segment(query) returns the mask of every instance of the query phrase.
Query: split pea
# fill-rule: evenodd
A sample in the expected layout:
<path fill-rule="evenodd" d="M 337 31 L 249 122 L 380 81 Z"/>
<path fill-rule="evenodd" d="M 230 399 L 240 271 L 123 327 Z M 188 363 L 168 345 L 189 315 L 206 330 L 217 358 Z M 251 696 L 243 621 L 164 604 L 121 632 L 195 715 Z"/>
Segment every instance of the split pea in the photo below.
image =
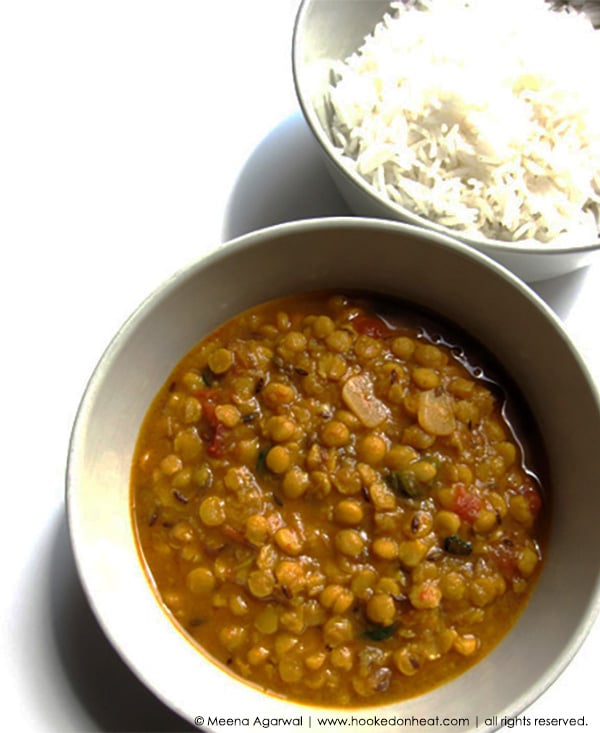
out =
<path fill-rule="evenodd" d="M 339 501 L 334 510 L 335 520 L 345 525 L 355 525 L 360 523 L 365 515 L 361 504 L 357 501 L 349 499 Z"/>
<path fill-rule="evenodd" d="M 381 537 L 374 540 L 372 544 L 372 548 L 373 554 L 382 559 L 389 560 L 397 558 L 399 554 L 398 543 L 392 538 Z"/>
<path fill-rule="evenodd" d="M 278 445 L 270 449 L 266 457 L 266 465 L 273 473 L 280 474 L 286 472 L 290 466 L 291 460 L 290 454 L 287 448 Z"/>
<path fill-rule="evenodd" d="M 352 557 L 358 556 L 364 548 L 365 543 L 364 540 L 358 531 L 351 529 L 344 529 L 339 531 L 338 531 L 335 537 L 335 544 L 338 550 L 343 554 Z"/>
<path fill-rule="evenodd" d="M 203 567 L 199 567 L 190 571 L 186 577 L 186 585 L 191 592 L 198 595 L 206 595 L 212 592 L 215 587 L 216 583 L 215 577 L 210 569 Z"/>
<path fill-rule="evenodd" d="M 213 373 L 218 375 L 223 374 L 228 371 L 233 364 L 233 353 L 229 350 L 225 348 L 219 348 L 212 352 L 208 358 L 208 366 Z"/>
<path fill-rule="evenodd" d="M 226 517 L 224 503 L 222 499 L 216 496 L 210 496 L 205 498 L 200 505 L 199 512 L 200 518 L 205 525 L 210 526 L 219 526 L 224 522 Z"/>
<path fill-rule="evenodd" d="M 396 611 L 395 603 L 393 599 L 389 594 L 377 593 L 368 600 L 366 606 L 366 611 L 367 617 L 373 622 L 387 627 L 393 623 Z"/>
<path fill-rule="evenodd" d="M 383 460 L 386 454 L 387 448 L 386 444 L 383 438 L 375 434 L 369 434 L 360 439 L 357 445 L 357 456 L 359 460 L 371 465 L 377 464 Z"/>
<path fill-rule="evenodd" d="M 291 498 L 298 498 L 306 492 L 310 484 L 309 475 L 298 466 L 294 466 L 285 473 L 282 483 L 282 490 L 286 497 Z"/>
<path fill-rule="evenodd" d="M 335 420 L 331 420 L 324 425 L 321 434 L 322 442 L 328 447 L 341 447 L 347 444 L 350 439 L 350 432 L 347 426 L 342 422 Z"/>

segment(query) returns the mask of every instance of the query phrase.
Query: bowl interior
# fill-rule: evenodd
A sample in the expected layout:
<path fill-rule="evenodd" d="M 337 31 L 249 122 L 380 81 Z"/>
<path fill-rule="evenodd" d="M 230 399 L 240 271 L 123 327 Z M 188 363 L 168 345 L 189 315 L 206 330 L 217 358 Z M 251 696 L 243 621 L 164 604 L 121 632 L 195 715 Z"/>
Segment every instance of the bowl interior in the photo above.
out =
<path fill-rule="evenodd" d="M 600 236 L 594 241 L 578 242 L 569 247 L 533 243 L 506 242 L 470 235 L 444 226 L 417 214 L 405 207 L 383 197 L 348 164 L 332 142 L 326 99 L 328 87 L 331 81 L 331 66 L 334 61 L 344 60 L 361 46 L 364 39 L 390 10 L 390 3 L 386 0 L 305 0 L 301 3 L 295 26 L 293 46 L 293 70 L 297 96 L 304 115 L 324 155 L 325 162 L 333 179 L 352 211 L 359 215 L 394 219 L 430 229 L 436 232 L 454 237 L 487 254 L 528 282 L 550 278 L 589 264 L 600 252 Z"/>
<path fill-rule="evenodd" d="M 139 677 L 167 704 L 191 722 L 201 712 L 219 716 L 231 713 L 230 696 L 235 695 L 237 712 L 245 717 L 304 715 L 302 729 L 308 729 L 314 710 L 266 695 L 232 678 L 197 651 L 174 626 L 156 600 L 139 559 L 130 518 L 129 480 L 132 455 L 140 424 L 153 397 L 183 353 L 223 321 L 260 301 L 296 292 L 328 288 L 371 290 L 426 306 L 458 324 L 496 355 L 526 396 L 546 441 L 552 479 L 554 516 L 545 567 L 532 599 L 516 626 L 491 654 L 463 676 L 427 694 L 377 712 L 387 715 L 468 717 L 456 730 L 493 730 L 484 720 L 495 715 L 516 715 L 551 683 L 575 653 L 591 625 L 597 604 L 600 557 L 596 521 L 600 508 L 600 495 L 596 490 L 599 471 L 600 411 L 596 391 L 580 360 L 555 317 L 530 290 L 502 268 L 461 244 L 402 224 L 356 219 L 330 219 L 276 227 L 241 238 L 175 276 L 144 302 L 111 343 L 89 384 L 75 424 L 69 458 L 67 497 L 70 529 L 78 568 L 93 609 L 110 640 Z"/>

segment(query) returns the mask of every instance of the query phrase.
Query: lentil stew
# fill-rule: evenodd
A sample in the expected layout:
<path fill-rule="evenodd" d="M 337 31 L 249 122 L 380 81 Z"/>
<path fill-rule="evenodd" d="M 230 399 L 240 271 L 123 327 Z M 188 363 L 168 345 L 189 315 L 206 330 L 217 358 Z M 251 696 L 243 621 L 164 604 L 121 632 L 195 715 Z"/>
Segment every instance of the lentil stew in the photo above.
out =
<path fill-rule="evenodd" d="M 142 425 L 132 468 L 132 514 L 140 549 L 154 587 L 172 619 L 214 661 L 258 688 L 302 702 L 347 707 L 384 703 L 420 694 L 466 670 L 490 651 L 509 630 L 525 605 L 540 572 L 548 506 L 538 478 L 525 464 L 523 443 L 504 414 L 502 393 L 471 364 L 472 356 L 443 330 L 432 332 L 429 320 L 416 311 L 391 314 L 372 298 L 313 293 L 266 303 L 236 317 L 198 344 L 180 361 L 157 396 Z"/>

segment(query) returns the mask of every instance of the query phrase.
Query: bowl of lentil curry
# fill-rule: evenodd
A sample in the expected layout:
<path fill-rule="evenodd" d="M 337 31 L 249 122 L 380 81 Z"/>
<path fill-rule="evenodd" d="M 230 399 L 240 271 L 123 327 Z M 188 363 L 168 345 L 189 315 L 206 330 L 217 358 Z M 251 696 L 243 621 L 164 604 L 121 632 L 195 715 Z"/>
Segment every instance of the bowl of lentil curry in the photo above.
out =
<path fill-rule="evenodd" d="M 133 514 L 142 553 L 161 599 L 187 634 L 226 668 L 274 693 L 311 703 L 353 706 L 399 700 L 419 693 L 473 665 L 508 630 L 529 596 L 542 561 L 542 488 L 522 464 L 520 445 L 501 409 L 505 402 L 465 359 L 459 336 L 450 342 L 442 325 L 424 325 L 424 317 L 388 303 L 385 319 L 373 298 L 333 294 L 327 291 L 276 299 L 235 317 L 191 350 L 170 375 L 145 418 L 133 463 L 132 486 Z"/>
<path fill-rule="evenodd" d="M 347 717 L 374 711 L 403 721 L 450 718 L 467 731 L 496 716 L 517 714 L 550 684 L 574 655 L 592 622 L 597 598 L 598 558 L 593 517 L 599 502 L 591 488 L 599 465 L 593 449 L 600 437 L 600 415 L 595 387 L 557 319 L 527 287 L 499 266 L 454 241 L 401 224 L 359 219 L 329 219 L 283 225 L 242 237 L 180 272 L 153 294 L 122 328 L 100 362 L 82 402 L 70 448 L 67 497 L 73 546 L 84 585 L 102 627 L 133 669 L 161 699 L 192 722 L 201 711 L 222 718 L 233 698 L 242 717 L 276 720 L 295 715 L 307 729 L 319 709 Z"/>

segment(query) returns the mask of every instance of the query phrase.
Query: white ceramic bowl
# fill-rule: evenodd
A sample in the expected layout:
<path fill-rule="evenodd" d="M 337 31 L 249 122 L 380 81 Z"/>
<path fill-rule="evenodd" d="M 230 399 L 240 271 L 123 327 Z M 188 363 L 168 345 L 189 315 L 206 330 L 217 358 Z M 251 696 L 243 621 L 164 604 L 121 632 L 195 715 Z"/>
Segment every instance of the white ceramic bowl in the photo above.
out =
<path fill-rule="evenodd" d="M 334 61 L 343 60 L 359 48 L 365 38 L 390 8 L 389 0 L 303 0 L 299 9 L 294 30 L 292 59 L 296 94 L 306 120 L 322 152 L 328 169 L 337 187 L 352 211 L 358 215 L 393 219 L 415 224 L 458 239 L 481 251 L 507 267 L 528 283 L 551 278 L 588 265 L 600 251 L 600 237 L 592 241 L 579 242 L 568 247 L 539 244 L 512 243 L 489 239 L 477 239 L 418 215 L 406 208 L 383 197 L 353 168 L 346 163 L 328 134 L 328 119 L 324 100 L 330 79 L 330 69 Z"/>
<path fill-rule="evenodd" d="M 583 364 L 554 314 L 517 277 L 474 250 L 430 231 L 394 222 L 353 218 L 336 218 L 279 225 L 237 239 L 175 275 L 149 296 L 115 336 L 89 382 L 74 427 L 68 460 L 67 495 L 69 525 L 76 561 L 87 596 L 104 632 L 132 669 L 161 700 L 190 722 L 202 714 L 206 730 L 214 729 L 210 716 L 302 717 L 301 731 L 316 727 L 319 711 L 266 695 L 232 677 L 208 660 L 174 627 L 154 595 L 140 561 L 130 517 L 130 465 L 139 427 L 151 400 L 185 352 L 226 319 L 259 302 L 287 294 L 324 288 L 368 290 L 412 301 L 454 321 L 497 356 L 525 394 L 541 429 L 549 456 L 553 495 L 553 519 L 545 566 L 532 599 L 514 628 L 489 656 L 464 675 L 420 697 L 377 709 L 362 709 L 354 715 L 364 720 L 370 715 L 467 718 L 469 722 L 452 730 L 492 731 L 485 718 L 517 715 L 547 688 L 572 659 L 594 620 L 599 594 L 600 546 L 598 542 L 600 413 L 598 395 Z M 348 720 L 348 730 L 365 730 L 351 723 L 351 710 L 335 712 Z"/>

